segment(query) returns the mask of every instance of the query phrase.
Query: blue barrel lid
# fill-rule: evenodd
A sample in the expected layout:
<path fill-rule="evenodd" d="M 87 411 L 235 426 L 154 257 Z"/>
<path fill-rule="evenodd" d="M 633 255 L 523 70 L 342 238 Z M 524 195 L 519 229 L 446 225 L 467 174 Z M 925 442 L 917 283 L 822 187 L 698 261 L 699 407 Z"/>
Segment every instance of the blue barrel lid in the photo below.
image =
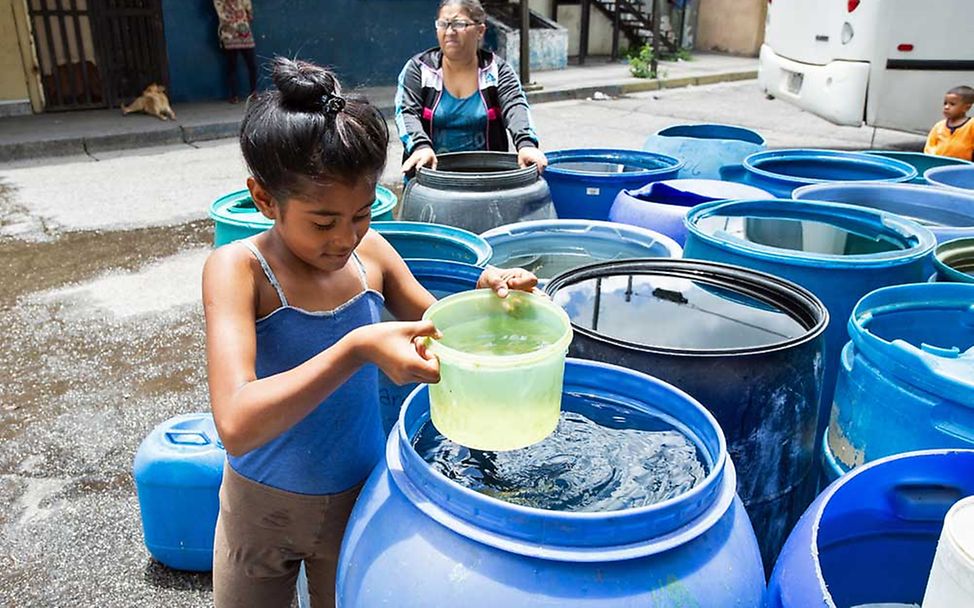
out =
<path fill-rule="evenodd" d="M 970 165 L 961 165 L 957 166 L 949 166 L 935 167 L 927 170 L 923 176 L 926 181 L 932 185 L 957 191 L 968 192 L 974 191 L 974 166 Z"/>
<path fill-rule="evenodd" d="M 395 248 L 397 238 L 406 241 L 415 240 L 440 241 L 469 252 L 476 259 L 475 266 L 485 266 L 492 256 L 491 246 L 480 236 L 464 229 L 445 225 L 421 222 L 403 221 L 373 221 L 371 227 L 391 241 Z M 437 259 L 432 256 L 422 256 L 404 255 L 400 252 L 404 259 Z"/>
<path fill-rule="evenodd" d="M 974 285 L 955 283 L 921 283 L 880 288 L 866 295 L 856 304 L 848 323 L 848 330 L 854 345 L 868 358 L 879 363 L 885 373 L 893 375 L 910 384 L 947 400 L 974 406 L 974 331 L 970 330 L 974 325 Z M 921 314 L 932 323 L 942 325 L 951 322 L 947 319 L 934 323 L 937 315 L 960 316 L 964 328 L 968 328 L 967 335 L 958 327 L 955 335 L 958 340 L 968 340 L 960 345 L 946 345 L 914 344 L 900 338 L 878 335 L 870 329 L 870 325 L 881 320 L 883 316 L 901 314 L 906 317 Z"/>
<path fill-rule="evenodd" d="M 568 358 L 566 362 L 564 391 L 590 395 L 660 415 L 695 442 L 708 466 L 708 475 L 694 488 L 674 498 L 644 507 L 609 512 L 574 512 L 545 510 L 510 503 L 472 490 L 452 481 L 423 460 L 412 447 L 412 439 L 429 417 L 428 386 L 420 385 L 408 397 L 401 410 L 396 432 L 390 434 L 386 454 L 387 464 L 395 482 L 416 507 L 452 531 L 492 547 L 520 555 L 561 561 L 592 562 L 625 560 L 656 554 L 678 546 L 706 532 L 721 518 L 736 497 L 736 473 L 727 452 L 725 437 L 712 415 L 693 398 L 673 386 L 639 372 L 604 363 Z"/>
<path fill-rule="evenodd" d="M 916 169 L 910 164 L 891 158 L 855 152 L 815 149 L 783 149 L 757 152 L 746 157 L 743 162 L 745 169 L 757 175 L 788 184 L 793 188 L 811 183 L 821 183 L 839 180 L 904 182 L 914 179 L 918 174 Z M 804 169 L 800 174 L 792 174 L 769 170 L 766 167 L 783 164 Z M 823 175 L 816 171 L 806 170 L 808 165 L 836 171 L 842 170 L 843 177 L 836 175 Z M 861 172 L 862 177 L 850 177 Z"/>
<path fill-rule="evenodd" d="M 273 225 L 273 221 L 262 214 L 252 200 L 248 189 L 242 189 L 223 196 L 217 199 L 211 204 L 208 214 L 210 218 L 217 222 L 252 229 L 256 231 L 266 230 Z M 376 185 L 376 198 L 371 207 L 371 214 L 373 218 L 393 210 L 398 201 L 395 193 L 380 185 Z"/>
<path fill-rule="evenodd" d="M 930 255 L 936 245 L 936 238 L 929 229 L 919 224 L 896 215 L 854 205 L 817 201 L 785 199 L 767 199 L 763 200 L 717 201 L 699 205 L 690 210 L 684 221 L 689 233 L 707 243 L 743 254 L 776 262 L 784 260 L 793 265 L 844 268 L 897 265 Z M 893 250 L 849 255 L 813 252 L 763 244 L 745 239 L 723 228 L 703 229 L 700 223 L 713 218 L 732 220 L 756 219 L 808 221 L 833 226 L 837 229 L 896 246 Z"/>
<path fill-rule="evenodd" d="M 684 161 L 668 155 L 640 150 L 600 148 L 586 148 L 582 149 L 567 149 L 552 151 L 546 154 L 549 164 L 545 170 L 546 174 L 580 177 L 593 182 L 611 182 L 621 177 L 628 179 L 650 178 L 660 173 L 672 172 L 682 168 Z M 595 165 L 606 164 L 619 166 L 616 172 L 607 172 L 584 168 L 587 163 Z M 567 163 L 579 163 L 577 167 L 568 166 Z"/>

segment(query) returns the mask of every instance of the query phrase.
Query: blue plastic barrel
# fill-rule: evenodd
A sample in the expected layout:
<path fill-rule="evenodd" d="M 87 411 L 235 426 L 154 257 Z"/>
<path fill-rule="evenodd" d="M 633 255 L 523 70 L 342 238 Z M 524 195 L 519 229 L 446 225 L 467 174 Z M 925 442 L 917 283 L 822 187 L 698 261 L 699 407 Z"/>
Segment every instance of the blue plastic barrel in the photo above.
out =
<path fill-rule="evenodd" d="M 156 426 L 141 443 L 135 455 L 133 472 L 140 508 L 145 545 L 153 558 L 171 568 L 192 571 L 211 571 L 212 565 L 214 532 L 219 509 L 219 492 L 226 453 L 218 437 L 211 414 L 195 413 L 176 416 Z"/>
<path fill-rule="evenodd" d="M 638 226 L 659 232 L 670 237 L 682 246 L 686 238 L 684 219 L 688 210 L 697 204 L 719 200 L 754 199 L 771 197 L 769 193 L 751 186 L 712 179 L 678 179 L 653 182 L 634 190 L 622 190 L 617 196 L 609 212 L 609 221 Z"/>
<path fill-rule="evenodd" d="M 403 259 L 408 260 L 424 259 L 453 261 L 484 267 L 490 259 L 492 254 L 490 246 L 482 237 L 463 229 L 450 226 L 420 222 L 393 221 L 391 222 L 372 222 L 372 228 L 379 232 L 393 246 Z"/>
<path fill-rule="evenodd" d="M 217 199 L 210 206 L 209 215 L 214 221 L 214 245 L 218 247 L 228 243 L 260 233 L 272 226 L 273 222 L 262 214 L 251 199 L 249 190 L 244 189 L 226 195 Z M 393 220 L 393 209 L 398 201 L 395 193 L 382 186 L 376 185 L 376 198 L 371 207 L 372 221 Z"/>
<path fill-rule="evenodd" d="M 918 175 L 915 168 L 899 160 L 861 153 L 811 149 L 787 149 L 759 152 L 747 157 L 741 165 L 727 165 L 720 170 L 721 179 L 752 185 L 781 198 L 790 198 L 794 189 L 811 184 L 838 181 L 861 181 L 904 182 L 912 180 Z"/>
<path fill-rule="evenodd" d="M 498 606 L 558 606 L 562 608 L 601 606 L 692 606 L 754 608 L 762 606 L 765 584 L 760 557 L 748 517 L 735 493 L 736 475 L 715 419 L 698 403 L 673 387 L 651 377 L 620 367 L 568 359 L 565 370 L 563 407 L 606 421 L 613 416 L 661 416 L 695 443 L 709 470 L 707 476 L 689 491 L 662 502 L 639 508 L 600 512 L 564 512 L 520 506 L 465 488 L 434 469 L 413 449 L 412 440 L 429 417 L 428 387 L 422 385 L 409 396 L 387 445 L 386 456 L 364 485 L 347 527 L 338 566 L 337 603 L 345 608 L 459 606 L 466 608 L 494 608 Z"/>
<path fill-rule="evenodd" d="M 874 461 L 846 475 L 825 489 L 803 516 L 791 534 L 776 564 L 769 585 L 768 608 L 825 608 L 890 605 L 919 606 L 923 599 L 945 515 L 954 502 L 974 493 L 974 450 L 936 450 L 909 453 Z"/>
<path fill-rule="evenodd" d="M 940 243 L 935 250 L 933 260 L 935 271 L 934 279 L 939 282 L 974 283 L 974 237 L 967 237 Z"/>
<path fill-rule="evenodd" d="M 420 260 L 410 259 L 406 263 L 415 278 L 438 299 L 463 291 L 474 289 L 483 269 L 477 266 L 447 260 Z M 407 395 L 415 388 L 416 384 L 397 385 L 380 371 L 379 376 L 379 399 L 383 429 L 386 434 L 390 431 L 399 417 L 399 411 Z M 387 321 L 396 319 L 387 310 L 383 309 L 382 320 Z"/>
<path fill-rule="evenodd" d="M 755 131 L 739 126 L 719 124 L 682 124 L 667 127 L 648 137 L 643 146 L 644 150 L 668 155 L 682 160 L 684 164 L 678 175 L 682 178 L 720 179 L 720 166 L 741 163 L 746 156 L 766 149 L 766 143 L 763 137 Z"/>
<path fill-rule="evenodd" d="M 667 381 L 701 402 L 715 417 L 727 436 L 728 449 L 739 473 L 738 491 L 749 514 L 768 572 L 790 529 L 815 497 L 819 477 L 818 454 L 815 439 L 822 382 L 823 335 L 829 318 L 824 305 L 808 291 L 782 279 L 750 270 L 694 260 L 645 259 L 610 262 L 586 266 L 559 275 L 546 285 L 546 292 L 568 312 L 574 333 L 568 355 L 620 365 Z"/>
<path fill-rule="evenodd" d="M 968 193 L 974 192 L 974 165 L 966 165 L 964 166 L 952 166 L 938 167 L 927 170 L 924 174 L 924 179 L 931 185 L 952 190 Z"/>
<path fill-rule="evenodd" d="M 828 478 L 834 478 L 857 466 L 890 455 L 915 450 L 939 448 L 974 448 L 974 284 L 924 283 L 883 288 L 866 295 L 855 307 L 847 325 L 851 341 L 844 347 L 829 427 L 823 446 L 824 461 Z"/>
<path fill-rule="evenodd" d="M 825 372 L 817 441 L 821 441 L 829 417 L 841 351 L 847 340 L 845 323 L 859 299 L 870 291 L 890 285 L 920 282 L 927 278 L 928 261 L 936 243 L 934 235 L 925 227 L 895 215 L 861 207 L 836 203 L 777 199 L 771 200 L 704 203 L 691 210 L 687 217 L 688 236 L 684 257 L 716 261 L 755 269 L 793 281 L 815 293 L 828 308 L 831 321 L 826 332 Z"/>
<path fill-rule="evenodd" d="M 544 173 L 558 219 L 584 219 L 607 220 L 609 210 L 616 196 L 621 190 L 639 188 L 650 182 L 676 178 L 683 164 L 680 160 L 671 156 L 635 150 L 617 149 L 568 149 L 549 152 L 547 156 L 549 164 Z"/>
<path fill-rule="evenodd" d="M 974 191 L 966 193 L 912 184 L 862 183 L 839 182 L 830 184 L 820 184 L 803 187 L 794 191 L 793 198 L 800 200 L 814 200 L 844 203 L 868 207 L 895 214 L 915 221 L 929 228 L 940 242 L 966 236 L 974 236 Z"/>
<path fill-rule="evenodd" d="M 679 258 L 682 254 L 682 248 L 667 236 L 642 228 L 592 220 L 544 220 L 531 222 L 523 222 L 495 228 L 480 235 L 492 246 L 493 254 L 490 264 L 502 268 L 520 267 L 531 271 L 543 281 L 572 268 L 596 262 L 636 258 Z"/>
<path fill-rule="evenodd" d="M 928 184 L 923 176 L 928 169 L 944 166 L 971 165 L 970 161 L 961 159 L 927 154 L 920 152 L 912 152 L 888 150 L 868 150 L 863 153 L 889 158 L 907 163 L 912 166 L 917 170 L 918 176 L 909 182 L 923 185 Z"/>

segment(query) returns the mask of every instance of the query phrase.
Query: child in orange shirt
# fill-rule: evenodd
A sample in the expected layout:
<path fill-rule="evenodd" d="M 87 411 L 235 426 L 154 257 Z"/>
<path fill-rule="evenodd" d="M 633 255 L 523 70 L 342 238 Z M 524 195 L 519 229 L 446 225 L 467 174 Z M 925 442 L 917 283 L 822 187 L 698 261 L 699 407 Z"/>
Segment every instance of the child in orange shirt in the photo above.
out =
<path fill-rule="evenodd" d="M 943 106 L 943 114 L 946 118 L 936 123 L 930 132 L 924 152 L 928 154 L 953 157 L 968 160 L 974 160 L 974 123 L 967 115 L 974 103 L 974 88 L 967 86 L 959 86 L 951 89 L 945 94 Z"/>

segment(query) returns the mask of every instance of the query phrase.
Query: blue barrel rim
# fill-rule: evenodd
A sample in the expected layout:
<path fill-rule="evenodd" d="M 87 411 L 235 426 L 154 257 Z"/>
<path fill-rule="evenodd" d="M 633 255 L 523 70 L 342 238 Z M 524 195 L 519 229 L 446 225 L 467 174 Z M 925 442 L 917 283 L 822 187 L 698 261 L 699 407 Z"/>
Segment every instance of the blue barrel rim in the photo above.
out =
<path fill-rule="evenodd" d="M 435 236 L 454 245 L 470 250 L 476 255 L 477 261 L 475 265 L 482 266 L 488 263 L 492 255 L 492 249 L 489 243 L 478 235 L 465 229 L 433 223 L 395 220 L 391 221 L 372 221 L 370 227 L 380 234 L 402 235 L 409 236 Z M 436 258 L 408 258 L 416 260 L 436 260 Z"/>
<path fill-rule="evenodd" d="M 722 123 L 697 123 L 695 124 L 679 124 L 671 125 L 657 131 L 652 135 L 663 137 L 682 137 L 705 140 L 721 140 L 740 141 L 744 143 L 761 146 L 766 146 L 766 141 L 761 134 L 749 128 L 738 125 L 733 125 Z M 756 136 L 759 141 L 755 141 L 752 137 L 701 137 L 693 135 L 677 134 L 679 135 L 672 135 L 666 132 L 683 130 L 692 131 L 706 129 L 714 129 Z"/>
<path fill-rule="evenodd" d="M 638 226 L 608 221 L 569 219 L 552 219 L 550 220 L 533 220 L 513 223 L 500 226 L 488 230 L 480 234 L 494 249 L 494 245 L 505 245 L 513 239 L 522 238 L 540 237 L 554 233 L 584 239 L 593 238 L 611 234 L 618 237 L 621 241 L 644 246 L 647 242 L 634 237 L 652 240 L 654 245 L 658 243 L 663 246 L 673 259 L 682 256 L 683 248 L 672 238 L 654 230 Z"/>
<path fill-rule="evenodd" d="M 841 476 L 824 489 L 813 504 L 815 508 L 811 525 L 810 546 L 799 546 L 800 551 L 810 551 L 816 568 L 815 575 L 816 583 L 823 599 L 830 605 L 834 606 L 834 600 L 828 589 L 821 570 L 818 539 L 824 513 L 834 496 L 848 484 L 855 483 L 865 475 L 870 475 L 872 471 L 878 467 L 883 467 L 890 463 L 908 459 L 919 459 L 949 457 L 956 454 L 974 456 L 974 449 L 965 449 L 952 448 L 948 449 L 919 450 L 887 456 L 867 463 Z M 777 575 L 777 563 L 775 569 Z"/>
<path fill-rule="evenodd" d="M 958 165 L 950 165 L 930 168 L 924 172 L 923 177 L 928 183 L 937 187 L 955 191 L 968 192 L 974 192 L 974 188 L 968 188 L 947 183 L 941 181 L 941 175 L 950 175 L 956 173 L 968 173 L 974 176 L 974 162 L 972 166 Z"/>
<path fill-rule="evenodd" d="M 811 183 L 826 183 L 833 181 L 826 178 L 795 177 L 784 174 L 770 172 L 754 165 L 767 160 L 800 160 L 804 159 L 823 160 L 840 160 L 844 162 L 857 162 L 866 164 L 879 169 L 894 169 L 903 174 L 888 179 L 856 180 L 850 181 L 904 183 L 915 178 L 919 175 L 915 167 L 899 160 L 856 152 L 851 152 L 811 148 L 794 148 L 792 149 L 764 150 L 745 157 L 742 166 L 748 171 L 768 179 L 789 184 L 804 185 Z"/>
<path fill-rule="evenodd" d="M 945 400 L 956 399 L 963 403 L 974 403 L 974 376 L 966 383 L 962 377 L 946 376 L 938 374 L 917 374 L 912 372 L 925 366 L 921 352 L 926 354 L 925 358 L 944 357 L 946 353 L 940 354 L 929 351 L 922 351 L 915 345 L 908 349 L 895 343 L 901 340 L 888 341 L 870 331 L 868 324 L 880 314 L 925 310 L 937 310 L 970 309 L 974 300 L 974 285 L 961 283 L 917 283 L 889 286 L 877 289 L 863 296 L 854 307 L 847 323 L 847 328 L 853 345 L 873 361 L 881 361 L 884 371 L 913 387 L 919 388 Z"/>
<path fill-rule="evenodd" d="M 675 157 L 660 153 L 634 149 L 594 148 L 572 148 L 552 151 L 546 154 L 548 165 L 545 170 L 545 174 L 551 174 L 569 177 L 579 177 L 588 180 L 596 179 L 627 180 L 649 177 L 663 173 L 673 172 L 683 168 L 684 161 Z M 604 162 L 617 162 L 622 165 L 639 158 L 646 160 L 653 158 L 667 165 L 653 168 L 643 168 L 638 171 L 633 171 L 612 174 L 561 168 L 557 166 L 557 162 L 581 162 L 585 161 Z M 638 161 L 631 164 L 638 166 Z"/>
<path fill-rule="evenodd" d="M 707 531 L 721 519 L 736 499 L 736 472 L 727 450 L 726 439 L 714 416 L 690 395 L 656 378 L 619 366 L 568 357 L 566 361 L 565 392 L 570 387 L 618 397 L 617 393 L 610 393 L 599 380 L 603 376 L 613 376 L 621 382 L 639 382 L 645 393 L 665 394 L 689 409 L 700 428 L 693 428 L 646 398 L 639 401 L 625 397 L 625 405 L 660 416 L 689 437 L 707 459 L 708 473 L 698 485 L 677 497 L 639 508 L 598 512 L 570 512 L 546 510 L 509 503 L 480 493 L 449 480 L 427 463 L 412 449 L 411 438 L 429 418 L 428 386 L 420 385 L 405 399 L 397 424 L 387 441 L 386 463 L 393 480 L 413 506 L 452 531 L 484 544 L 508 552 L 536 558 L 572 562 L 621 561 L 658 554 L 690 541 Z M 605 536 L 617 538 L 624 531 L 626 542 L 615 544 L 598 543 L 597 539 Z M 573 382 L 568 381 L 570 367 L 586 370 Z M 511 525 L 514 521 L 530 530 L 515 533 Z M 430 498 L 431 492 L 448 499 L 439 501 Z M 482 514 L 489 515 L 473 524 L 472 519 Z"/>
<path fill-rule="evenodd" d="M 849 204 L 818 201 L 777 198 L 772 199 L 721 201 L 700 204 L 689 211 L 684 221 L 689 234 L 714 247 L 778 263 L 785 262 L 791 265 L 835 268 L 869 267 L 873 268 L 902 264 L 924 258 L 931 253 L 936 246 L 936 237 L 927 227 L 908 219 L 879 210 Z M 907 247 L 889 252 L 845 255 L 815 253 L 768 246 L 739 239 L 735 237 L 719 238 L 702 231 L 696 223 L 699 219 L 726 209 L 738 207 L 766 210 L 771 204 L 776 205 L 778 213 L 771 217 L 781 219 L 813 220 L 833 225 L 837 215 L 826 210 L 838 210 L 842 212 L 840 219 L 850 222 L 858 222 L 861 227 L 886 231 L 901 242 L 912 238 L 916 241 Z M 789 217 L 805 212 L 806 217 Z M 860 230 L 860 234 L 868 234 L 867 230 Z M 744 216 L 739 212 L 736 217 Z"/>
<path fill-rule="evenodd" d="M 573 331 L 595 341 L 607 343 L 613 346 L 648 353 L 689 358 L 763 356 L 769 353 L 786 350 L 817 339 L 825 333 L 830 323 L 830 313 L 824 303 L 811 291 L 793 282 L 765 272 L 718 262 L 691 259 L 644 258 L 601 262 L 578 267 L 564 272 L 551 279 L 545 286 L 545 292 L 552 299 L 559 289 L 577 282 L 610 274 L 637 274 L 667 276 L 688 280 L 702 282 L 748 296 L 766 304 L 771 304 L 791 316 L 807 329 L 804 334 L 772 344 L 746 347 L 716 349 L 679 349 L 643 344 L 609 336 L 572 322 Z M 784 306 L 781 302 L 770 302 L 769 292 L 793 296 L 793 301 Z M 805 305 L 817 319 L 811 325 L 796 309 Z M 707 274 L 714 275 L 724 281 L 707 280 Z M 730 281 L 736 281 L 732 288 L 728 285 Z"/>

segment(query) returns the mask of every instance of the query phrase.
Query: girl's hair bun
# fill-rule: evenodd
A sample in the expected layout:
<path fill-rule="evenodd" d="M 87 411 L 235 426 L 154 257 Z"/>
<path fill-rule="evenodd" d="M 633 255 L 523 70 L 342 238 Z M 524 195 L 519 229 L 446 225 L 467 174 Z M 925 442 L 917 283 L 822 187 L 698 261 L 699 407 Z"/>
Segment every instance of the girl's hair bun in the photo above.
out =
<path fill-rule="evenodd" d="M 340 85 L 332 72 L 325 68 L 305 61 L 293 60 L 282 57 L 276 57 L 273 62 L 272 79 L 276 87 L 280 91 L 282 104 L 295 109 L 307 111 L 317 111 L 321 109 L 323 95 L 341 95 Z"/>

